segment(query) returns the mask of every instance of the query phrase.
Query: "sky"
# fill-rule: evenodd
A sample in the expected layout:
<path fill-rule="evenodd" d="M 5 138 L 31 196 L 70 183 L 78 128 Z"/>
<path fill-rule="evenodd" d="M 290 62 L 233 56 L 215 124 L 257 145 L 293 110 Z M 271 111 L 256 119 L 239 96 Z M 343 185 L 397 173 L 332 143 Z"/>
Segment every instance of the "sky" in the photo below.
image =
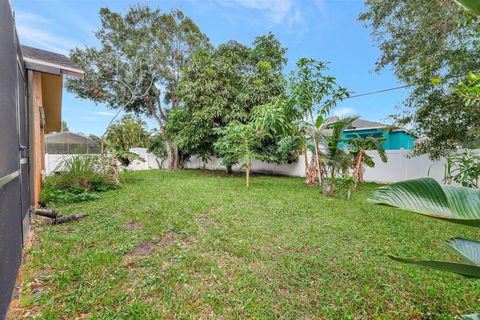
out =
<path fill-rule="evenodd" d="M 353 95 L 401 86 L 390 69 L 377 73 L 373 71 L 380 52 L 370 37 L 370 30 L 357 19 L 359 14 L 366 10 L 362 0 L 172 0 L 140 1 L 113 0 L 11 0 L 15 12 L 17 29 L 22 44 L 60 53 L 66 54 L 75 47 L 94 46 L 98 45 L 94 33 L 100 24 L 98 12 L 102 6 L 118 12 L 126 12 L 130 5 L 139 3 L 157 7 L 166 13 L 172 8 L 179 8 L 197 24 L 215 46 L 233 39 L 249 46 L 255 37 L 273 31 L 284 47 L 288 48 L 286 73 L 293 69 L 298 58 L 305 57 L 318 59 L 329 62 L 329 74 L 335 76 L 339 84 L 349 89 Z M 63 90 L 63 118 L 68 124 L 70 131 L 91 134 L 101 135 L 116 112 L 101 104 L 97 105 L 90 101 L 77 98 L 74 94 Z M 403 89 L 346 100 L 339 103 L 333 114 L 339 116 L 358 114 L 364 119 L 388 123 L 388 116 L 396 112 L 396 107 L 406 98 L 407 92 Z M 155 121 L 148 120 L 149 128 L 155 128 Z"/>

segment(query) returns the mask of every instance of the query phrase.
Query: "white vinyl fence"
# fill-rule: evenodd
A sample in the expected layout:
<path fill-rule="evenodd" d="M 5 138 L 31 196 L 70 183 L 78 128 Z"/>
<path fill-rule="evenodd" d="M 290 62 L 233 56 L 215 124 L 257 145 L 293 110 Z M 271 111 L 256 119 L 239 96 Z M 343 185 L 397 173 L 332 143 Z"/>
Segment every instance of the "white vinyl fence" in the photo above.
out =
<path fill-rule="evenodd" d="M 373 157 L 375 164 L 374 168 L 365 167 L 365 176 L 366 181 L 386 183 L 390 183 L 429 176 L 442 183 L 444 175 L 445 158 L 435 162 L 430 160 L 426 155 L 415 157 L 412 156 L 410 151 L 404 150 L 387 150 L 386 152 L 388 159 L 388 163 L 382 163 L 377 151 L 367 151 L 368 154 Z M 290 164 L 283 164 L 279 165 L 255 160 L 252 163 L 252 172 L 291 176 L 304 177 L 305 169 L 304 157 L 300 156 L 297 162 Z M 163 168 L 166 168 L 166 162 L 152 154 L 148 153 L 146 148 L 136 148 L 131 150 L 139 155 L 145 161 L 136 160 L 125 170 L 144 170 L 159 169 L 163 162 Z M 226 168 L 221 164 L 221 159 L 213 159 L 205 164 L 200 158 L 193 157 L 185 163 L 185 168 L 192 169 L 223 170 Z M 46 173 L 50 174 L 60 167 L 57 167 L 65 157 L 70 157 L 75 155 L 54 155 L 46 154 Z M 240 166 L 235 166 L 232 170 L 241 171 Z M 480 154 L 480 150 L 474 150 L 473 152 Z"/>

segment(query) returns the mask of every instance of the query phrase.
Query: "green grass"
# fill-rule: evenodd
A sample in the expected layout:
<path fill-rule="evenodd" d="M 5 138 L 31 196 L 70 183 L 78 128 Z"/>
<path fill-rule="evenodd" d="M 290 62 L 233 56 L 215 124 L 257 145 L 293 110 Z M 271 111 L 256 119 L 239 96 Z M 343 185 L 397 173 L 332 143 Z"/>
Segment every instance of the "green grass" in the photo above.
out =
<path fill-rule="evenodd" d="M 19 318 L 36 315 L 41 319 L 160 319 L 165 318 L 188 319 L 276 318 L 291 319 L 446 319 L 453 315 L 480 311 L 480 282 L 453 275 L 402 264 L 388 259 L 387 254 L 438 259 L 452 259 L 442 245 L 443 240 L 453 236 L 479 238 L 477 229 L 455 225 L 390 208 L 368 204 L 366 200 L 377 185 L 364 184 L 351 201 L 320 196 L 317 188 L 305 187 L 301 178 L 254 176 L 250 190 L 246 190 L 242 177 L 197 171 L 166 172 L 161 170 L 125 173 L 125 185 L 120 189 L 103 193 L 100 200 L 60 207 L 61 213 L 85 212 L 90 215 L 84 220 L 63 225 L 36 227 L 36 238 L 23 268 L 24 286 L 20 303 L 22 307 L 16 314 Z"/>

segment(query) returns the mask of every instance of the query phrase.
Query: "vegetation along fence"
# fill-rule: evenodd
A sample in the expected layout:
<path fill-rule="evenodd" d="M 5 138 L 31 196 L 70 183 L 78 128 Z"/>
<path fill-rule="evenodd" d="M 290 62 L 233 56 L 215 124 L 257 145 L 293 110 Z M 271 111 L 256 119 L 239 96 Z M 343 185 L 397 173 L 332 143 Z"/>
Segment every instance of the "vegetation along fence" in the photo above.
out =
<path fill-rule="evenodd" d="M 366 151 L 373 159 L 375 163 L 375 168 L 366 167 L 364 176 L 366 180 L 372 182 L 389 183 L 429 176 L 440 182 L 443 182 L 447 160 L 443 158 L 437 161 L 430 160 L 427 155 L 413 157 L 410 151 L 403 150 L 386 150 L 388 161 L 386 164 L 381 161 L 377 151 Z M 291 176 L 303 177 L 305 172 L 305 167 L 303 157 L 301 155 L 297 162 L 289 164 L 280 164 L 280 165 L 254 160 L 252 162 L 252 168 L 253 172 Z M 159 169 L 163 161 L 143 148 L 136 148 L 130 150 L 140 155 L 143 161 L 135 160 L 126 170 L 144 170 Z M 200 158 L 192 157 L 189 161 L 185 163 L 185 168 L 192 169 L 223 170 L 226 168 L 221 164 L 221 159 L 213 159 L 205 164 Z M 47 154 L 46 164 L 47 174 L 52 173 L 63 159 L 73 155 L 57 155 Z M 479 155 L 480 155 L 480 150 L 467 151 Z M 237 166 L 232 169 L 239 171 L 242 169 Z M 460 154 L 465 151 L 459 151 Z"/>

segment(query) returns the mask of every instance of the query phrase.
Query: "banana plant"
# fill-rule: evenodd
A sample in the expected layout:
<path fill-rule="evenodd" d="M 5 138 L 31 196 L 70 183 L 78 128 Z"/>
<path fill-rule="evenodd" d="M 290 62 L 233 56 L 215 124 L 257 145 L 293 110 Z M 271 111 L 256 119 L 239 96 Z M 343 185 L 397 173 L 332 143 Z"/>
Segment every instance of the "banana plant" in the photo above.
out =
<path fill-rule="evenodd" d="M 395 207 L 427 216 L 458 224 L 480 227 L 480 190 L 446 185 L 441 185 L 435 180 L 431 178 L 420 178 L 422 179 L 409 180 L 382 187 L 375 191 L 372 198 L 368 199 L 371 203 Z M 430 260 L 426 260 L 389 256 L 389 257 L 400 262 L 422 266 L 458 274 L 468 278 L 480 278 L 480 241 L 456 237 L 445 241 L 446 247 L 464 263 Z M 480 314 L 460 315 L 456 319 L 480 320 Z"/>
<path fill-rule="evenodd" d="M 369 167 L 374 167 L 375 165 L 373 158 L 366 153 L 366 150 L 377 150 L 379 155 L 382 162 L 387 162 L 388 160 L 385 150 L 381 144 L 386 140 L 383 138 L 376 138 L 372 136 L 363 137 L 357 134 L 356 133 L 356 137 L 347 141 L 348 144 L 352 151 L 354 159 L 353 168 L 354 168 L 353 175 L 358 182 L 365 182 L 364 177 L 364 165 L 367 165 Z"/>
<path fill-rule="evenodd" d="M 480 190 L 447 185 L 441 185 L 435 180 L 431 178 L 418 179 L 403 181 L 382 187 L 375 191 L 369 202 L 381 205 L 387 205 L 449 222 L 477 227 L 480 227 Z M 473 240 L 456 237 L 447 240 L 445 244 L 452 253 L 458 256 L 463 263 L 415 259 L 391 256 L 390 258 L 402 262 L 455 273 L 470 278 L 480 278 L 480 241 Z"/>
<path fill-rule="evenodd" d="M 480 15 L 480 1 L 478 0 L 455 0 L 458 4 L 464 7 L 466 11 L 470 12 L 475 15 Z"/>

